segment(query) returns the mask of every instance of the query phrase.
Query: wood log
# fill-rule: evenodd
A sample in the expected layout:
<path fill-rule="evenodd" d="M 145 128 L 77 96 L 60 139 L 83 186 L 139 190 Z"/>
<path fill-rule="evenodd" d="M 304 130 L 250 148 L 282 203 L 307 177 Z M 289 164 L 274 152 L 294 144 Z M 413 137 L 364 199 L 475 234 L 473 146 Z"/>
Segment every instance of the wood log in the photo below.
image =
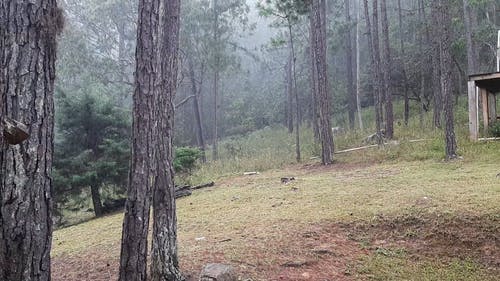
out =
<path fill-rule="evenodd" d="M 209 187 L 211 187 L 215 185 L 215 182 L 211 181 L 213 182 L 211 182 L 204 184 L 199 185 L 191 187 L 191 190 L 195 190 L 204 188 Z"/>
<path fill-rule="evenodd" d="M 175 199 L 184 197 L 189 196 L 192 194 L 191 187 L 189 186 L 183 186 L 175 189 Z"/>

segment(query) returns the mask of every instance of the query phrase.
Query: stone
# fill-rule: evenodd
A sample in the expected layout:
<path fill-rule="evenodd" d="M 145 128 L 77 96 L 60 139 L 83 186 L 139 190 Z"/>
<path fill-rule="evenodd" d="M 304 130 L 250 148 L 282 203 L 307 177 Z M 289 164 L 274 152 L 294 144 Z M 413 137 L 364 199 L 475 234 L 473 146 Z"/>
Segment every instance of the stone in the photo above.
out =
<path fill-rule="evenodd" d="M 232 266 L 221 264 L 213 263 L 211 264 L 207 264 L 201 272 L 199 281 L 237 281 L 236 273 L 235 272 Z"/>

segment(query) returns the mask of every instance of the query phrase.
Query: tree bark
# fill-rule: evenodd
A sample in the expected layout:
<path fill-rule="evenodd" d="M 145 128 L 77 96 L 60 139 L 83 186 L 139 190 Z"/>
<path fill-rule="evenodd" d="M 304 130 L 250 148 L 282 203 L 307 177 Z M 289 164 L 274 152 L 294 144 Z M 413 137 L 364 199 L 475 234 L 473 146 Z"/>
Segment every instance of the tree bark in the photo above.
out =
<path fill-rule="evenodd" d="M 362 117 L 361 108 L 361 81 L 360 74 L 361 76 L 360 63 L 360 31 L 361 9 L 360 0 L 357 0 L 356 3 L 356 55 L 356 106 L 359 126 L 362 131 L 364 128 Z"/>
<path fill-rule="evenodd" d="M 289 54 L 287 63 L 285 68 L 286 74 L 286 92 L 287 100 L 286 104 L 287 122 L 286 122 L 289 134 L 292 134 L 294 129 L 294 120 L 293 99 L 294 99 L 293 95 L 292 66 L 293 60 L 291 51 L 291 47 L 290 49 L 290 54 Z"/>
<path fill-rule="evenodd" d="M 331 113 L 331 99 L 329 93 L 327 74 L 326 55 L 326 0 L 312 0 L 311 19 L 312 28 L 311 29 L 313 38 L 313 47 L 317 79 L 317 109 L 319 117 L 320 138 L 322 150 L 322 164 L 327 165 L 333 163 L 334 145 L 330 121 Z"/>
<path fill-rule="evenodd" d="M 296 138 L 296 161 L 299 162 L 301 161 L 300 140 L 300 108 L 298 94 L 297 85 L 295 57 L 294 42 L 293 40 L 292 25 L 289 18 L 288 20 L 289 40 L 289 45 L 291 54 L 292 74 L 293 86 L 292 90 L 294 94 L 295 100 L 295 110 L 296 126 L 295 130 L 296 130 L 295 134 Z"/>
<path fill-rule="evenodd" d="M 381 0 L 380 5 L 382 15 L 381 22 L 383 38 L 383 56 L 384 60 L 383 67 L 383 74 L 385 98 L 385 137 L 392 140 L 394 133 L 394 125 L 393 108 L 391 82 L 392 60 L 390 51 L 389 30 L 389 25 L 387 15 L 386 0 Z"/>
<path fill-rule="evenodd" d="M 98 217 L 102 216 L 103 215 L 103 211 L 101 199 L 99 189 L 100 189 L 98 184 L 93 184 L 90 186 L 91 192 L 91 196 L 94 209 L 95 216 Z"/>
<path fill-rule="evenodd" d="M 132 157 L 129 176 L 129 186 L 127 192 L 127 198 L 122 236 L 119 277 L 119 281 L 142 281 L 147 280 L 147 263 L 148 243 L 147 238 L 149 225 L 152 189 L 154 183 L 156 170 L 155 163 L 155 149 L 156 145 L 155 134 L 155 94 L 156 76 L 159 70 L 157 62 L 157 55 L 155 51 L 158 47 L 159 9 L 159 0 L 140 0 L 138 8 L 138 20 L 136 56 L 135 87 L 133 98 L 133 116 Z"/>
<path fill-rule="evenodd" d="M 410 106 L 409 102 L 408 87 L 409 89 L 408 82 L 408 78 L 406 73 L 405 60 L 404 62 L 405 57 L 404 40 L 402 13 L 402 11 L 401 0 L 398 0 L 398 11 L 399 31 L 400 43 L 401 61 L 402 73 L 403 77 L 404 99 L 404 123 L 407 127 L 408 126 L 409 120 Z"/>
<path fill-rule="evenodd" d="M 452 78 L 452 66 L 451 46 L 452 42 L 451 37 L 451 21 L 450 8 L 446 0 L 440 0 L 439 4 L 441 24 L 442 29 L 441 36 L 441 46 L 440 50 L 441 58 L 441 80 L 444 99 L 445 129 L 446 154 L 446 158 L 448 161 L 457 157 L 457 144 L 454 129 L 453 103 Z"/>
<path fill-rule="evenodd" d="M 349 125 L 351 129 L 354 129 L 355 122 L 356 104 L 356 95 L 354 86 L 353 71 L 353 54 L 351 32 L 351 24 L 352 26 L 350 11 L 350 0 L 344 0 L 345 12 L 347 29 L 345 35 L 345 47 L 347 63 L 346 62 L 347 84 L 348 106 L 348 113 Z"/>
<path fill-rule="evenodd" d="M 183 280 L 179 268 L 177 246 L 177 225 L 173 160 L 173 142 L 174 110 L 173 101 L 175 97 L 177 86 L 180 13 L 180 0 L 160 1 L 159 54 L 160 69 L 156 91 L 154 109 L 156 116 L 157 127 L 155 133 L 157 141 L 155 147 L 156 151 L 155 156 L 157 167 L 153 190 L 153 227 L 151 277 L 151 281 L 174 281 Z"/>
<path fill-rule="evenodd" d="M 212 157 L 214 161 L 218 159 L 218 110 L 219 106 L 218 99 L 219 70 L 220 59 L 218 52 L 219 35 L 218 31 L 219 27 L 218 20 L 218 0 L 213 0 L 214 23 L 214 27 L 213 34 L 215 44 L 214 49 L 214 72 L 213 83 L 214 105 L 214 117 L 213 134 Z"/>
<path fill-rule="evenodd" d="M 443 95 L 441 87 L 441 64 L 440 43 L 441 32 L 440 31 L 441 26 L 439 18 L 440 17 L 439 12 L 438 1 L 432 1 L 431 8 L 432 42 L 432 52 L 431 56 L 432 62 L 432 84 L 434 101 L 433 118 L 433 123 L 436 128 L 441 128 L 441 115 L 443 108 Z M 421 5 L 423 8 L 423 1 L 421 0 Z"/>
<path fill-rule="evenodd" d="M 312 107 L 312 111 L 313 117 L 312 117 L 314 136 L 316 142 L 320 142 L 319 122 L 318 107 L 318 102 L 317 91 L 318 87 L 317 70 L 315 61 L 316 61 L 315 57 L 313 31 L 313 26 L 312 15 L 310 16 L 309 35 L 309 42 L 310 64 L 310 76 L 311 74 L 310 81 L 311 85 Z"/>
<path fill-rule="evenodd" d="M 0 173 L 0 280 L 47 281 L 51 279 L 51 264 L 50 255 L 52 236 L 52 181 L 51 177 L 53 153 L 54 104 L 53 100 L 56 53 L 56 38 L 63 26 L 63 16 L 55 0 L 41 0 L 37 1 L 1 1 L 0 6 Z M 16 145 L 10 145 L 4 138 L 4 122 L 8 117 L 27 125 L 29 138 Z"/>
<path fill-rule="evenodd" d="M 372 28 L 369 12 L 369 8 L 368 1 L 364 0 L 365 18 L 367 26 L 367 31 L 369 42 L 369 46 L 371 46 L 371 59 L 372 63 L 373 83 L 373 94 L 375 102 L 375 119 L 377 135 L 377 141 L 379 145 L 383 145 L 382 132 L 381 134 L 382 114 L 381 106 L 380 89 L 381 84 L 380 81 L 381 74 L 380 71 L 380 61 L 378 41 L 378 36 L 373 36 L 376 32 L 378 35 L 378 28 Z M 374 15 L 374 23 L 376 23 L 378 18 L 375 12 Z M 374 12 L 376 11 L 377 3 L 374 3 Z M 379 24 L 377 22 L 374 26 Z"/>
<path fill-rule="evenodd" d="M 199 103 L 199 96 L 197 84 L 195 74 L 193 60 L 189 56 L 188 60 L 189 68 L 189 73 L 191 85 L 191 92 L 193 96 L 193 112 L 195 117 L 196 125 L 197 139 L 198 145 L 202 153 L 202 160 L 205 164 L 206 160 L 206 156 L 205 149 L 206 149 L 204 136 L 203 129 L 203 125 L 201 119 L 201 109 Z M 200 81 L 199 89 L 201 90 L 202 85 Z M 203 76 L 203 72 L 201 75 Z"/>

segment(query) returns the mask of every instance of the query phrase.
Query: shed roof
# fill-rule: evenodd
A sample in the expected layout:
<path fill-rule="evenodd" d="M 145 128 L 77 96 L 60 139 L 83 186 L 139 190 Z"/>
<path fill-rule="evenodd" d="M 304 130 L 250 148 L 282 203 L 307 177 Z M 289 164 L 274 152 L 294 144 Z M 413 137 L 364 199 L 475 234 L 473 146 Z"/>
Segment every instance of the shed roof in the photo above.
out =
<path fill-rule="evenodd" d="M 479 87 L 485 89 L 489 92 L 495 94 L 500 92 L 500 72 L 494 72 L 492 73 L 477 74 L 471 75 L 469 77 L 469 81 L 474 81 L 477 87 Z"/>

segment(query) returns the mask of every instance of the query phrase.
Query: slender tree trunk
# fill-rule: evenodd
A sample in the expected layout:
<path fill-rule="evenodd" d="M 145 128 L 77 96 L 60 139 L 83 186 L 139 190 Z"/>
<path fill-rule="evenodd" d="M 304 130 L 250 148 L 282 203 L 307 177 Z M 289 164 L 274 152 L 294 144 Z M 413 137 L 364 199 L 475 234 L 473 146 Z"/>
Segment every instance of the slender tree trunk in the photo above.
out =
<path fill-rule="evenodd" d="M 62 13 L 55 0 L 40 0 L 38 1 L 1 1 L 0 6 L 0 182 L 0 280 L 45 281 L 51 280 L 51 261 L 50 256 L 52 232 L 52 181 L 51 177 L 53 153 L 54 106 L 53 101 L 56 53 L 56 37 L 62 29 L 63 21 Z M 10 144 L 4 131 L 8 118 L 26 124 L 29 137 L 17 145 Z"/>
<path fill-rule="evenodd" d="M 446 158 L 448 161 L 457 157 L 457 145 L 454 128 L 453 104 L 452 77 L 452 68 L 451 43 L 452 45 L 451 36 L 451 17 L 449 4 L 444 0 L 439 0 L 440 18 L 442 20 L 441 25 L 442 29 L 441 36 L 441 46 L 440 50 L 441 58 L 441 79 L 444 98 L 445 129 L 446 154 Z"/>
<path fill-rule="evenodd" d="M 380 92 L 381 85 L 380 81 L 381 77 L 380 68 L 380 62 L 378 42 L 378 36 L 373 36 L 376 32 L 378 35 L 378 28 L 372 28 L 369 12 L 369 8 L 368 1 L 364 0 L 365 19 L 366 19 L 369 44 L 371 47 L 372 73 L 373 73 L 373 94 L 375 102 L 375 119 L 377 135 L 377 140 L 379 145 L 383 144 L 382 134 L 381 132 L 382 116 Z M 375 12 L 374 15 L 374 26 L 376 25 L 378 17 L 377 17 Z M 374 11 L 376 10 L 377 3 L 374 3 Z"/>
<path fill-rule="evenodd" d="M 424 128 L 425 101 L 425 76 L 428 70 L 425 61 L 424 41 L 424 37 L 423 30 L 420 30 L 419 35 L 419 40 L 418 47 L 419 53 L 421 57 L 420 70 L 420 85 L 419 100 L 420 104 L 419 109 L 419 124 L 422 129 Z M 425 21 L 423 17 L 424 2 L 421 0 L 418 3 L 418 18 L 421 25 L 426 25 Z"/>
<path fill-rule="evenodd" d="M 393 108 L 391 82 L 392 60 L 390 51 L 389 30 L 389 25 L 387 15 L 386 0 L 381 0 L 380 5 L 382 15 L 381 22 L 383 38 L 383 54 L 384 60 L 383 67 L 384 71 L 383 76 L 384 83 L 385 101 L 385 114 L 386 118 L 385 129 L 385 135 L 387 139 L 392 139 L 394 134 L 394 125 Z"/>
<path fill-rule="evenodd" d="M 288 22 L 289 35 L 289 39 L 292 61 L 292 71 L 293 87 L 293 91 L 295 99 L 296 113 L 296 150 L 296 158 L 297 162 L 301 162 L 300 139 L 300 108 L 297 88 L 296 69 L 296 62 L 292 30 L 292 26 L 290 22 Z"/>
<path fill-rule="evenodd" d="M 441 84 L 441 64 L 440 43 L 440 33 L 441 26 L 439 18 L 440 17 L 438 9 L 438 1 L 432 1 L 431 7 L 431 11 L 432 39 L 431 38 L 432 46 L 432 52 L 431 56 L 432 62 L 432 86 L 434 94 L 433 124 L 437 128 L 441 128 L 441 114 L 443 107 L 442 97 L 444 93 L 442 93 Z M 424 7 L 423 0 L 420 0 L 421 7 Z"/>
<path fill-rule="evenodd" d="M 313 19 L 310 15 L 309 36 L 309 41 L 310 63 L 311 85 L 312 106 L 313 118 L 313 128 L 315 140 L 316 142 L 320 142 L 319 116 L 318 111 L 319 104 L 317 94 L 318 84 L 316 63 L 314 46 L 313 27 Z"/>
<path fill-rule="evenodd" d="M 355 122 L 356 104 L 356 95 L 354 86 L 353 71 L 353 54 L 351 32 L 351 24 L 352 26 L 350 11 L 350 0 L 344 0 L 345 11 L 346 21 L 347 27 L 345 35 L 345 44 L 347 64 L 346 63 L 347 83 L 348 105 L 348 113 L 349 125 L 351 129 L 354 129 Z"/>
<path fill-rule="evenodd" d="M 193 61 L 190 56 L 188 59 L 189 73 L 191 85 L 191 93 L 193 96 L 193 111 L 195 118 L 196 124 L 196 128 L 197 142 L 200 149 L 202 153 L 202 162 L 206 162 L 206 156 L 205 149 L 206 149 L 202 123 L 201 118 L 201 111 L 199 103 L 199 96 L 195 74 Z M 199 87 L 202 87 L 201 82 Z"/>
<path fill-rule="evenodd" d="M 357 0 L 356 3 L 356 108 L 359 126 L 362 131 L 364 129 L 361 110 L 361 81 L 360 74 L 361 76 L 360 63 L 360 31 L 361 11 L 360 0 Z"/>
<path fill-rule="evenodd" d="M 155 108 L 157 125 L 156 137 L 157 141 L 155 157 L 157 165 L 157 172 L 153 189 L 153 227 L 151 277 L 151 281 L 178 281 L 183 280 L 179 270 L 177 243 L 177 225 L 173 160 L 173 146 L 174 108 L 173 101 L 175 97 L 177 86 L 180 13 L 180 0 L 161 1 L 160 8 L 159 49 L 160 74 L 158 86 L 156 90 Z"/>
<path fill-rule="evenodd" d="M 467 59 L 468 65 L 467 72 L 469 75 L 477 73 L 477 65 L 473 40 L 472 36 L 473 32 L 471 18 L 472 9 L 469 4 L 469 0 L 463 0 L 463 15 L 465 30 L 466 43 L 467 51 Z"/>
<path fill-rule="evenodd" d="M 91 195 L 94 211 L 96 217 L 101 217 L 103 214 L 101 198 L 99 190 L 100 189 L 98 184 L 92 184 L 90 187 L 91 191 Z"/>
<path fill-rule="evenodd" d="M 399 31 L 400 43 L 401 61 L 402 73 L 403 77 L 404 99 L 404 122 L 406 126 L 408 126 L 410 109 L 408 89 L 409 88 L 408 84 L 408 80 L 406 72 L 405 61 L 404 35 L 403 31 L 402 8 L 401 4 L 401 0 L 398 0 L 398 11 Z"/>
<path fill-rule="evenodd" d="M 220 62 L 218 46 L 219 41 L 218 4 L 218 0 L 213 0 L 214 24 L 213 36 L 216 46 L 214 46 L 214 56 L 215 54 L 214 61 L 215 59 L 214 66 L 213 89 L 214 97 L 214 116 L 213 135 L 212 160 L 218 160 L 218 111 L 219 107 L 218 98 L 219 74 L 219 66 Z"/>
<path fill-rule="evenodd" d="M 159 8 L 159 0 L 139 0 L 136 57 L 135 86 L 133 98 L 133 116 L 132 157 L 129 175 L 129 182 L 123 227 L 121 249 L 119 277 L 119 281 L 147 281 L 147 261 L 148 243 L 147 239 L 149 224 L 152 190 L 156 173 L 155 158 L 155 149 L 156 145 L 155 134 L 155 124 L 156 118 L 154 109 L 156 76 L 159 71 L 156 50 L 158 46 Z"/>
<path fill-rule="evenodd" d="M 334 145 L 330 121 L 331 113 L 331 99 L 329 93 L 327 74 L 326 55 L 326 0 L 312 0 L 311 18 L 313 42 L 313 49 L 314 53 L 317 78 L 317 90 L 319 122 L 321 146 L 322 146 L 322 164 L 327 165 L 333 163 Z"/>
<path fill-rule="evenodd" d="M 291 51 L 291 47 L 289 47 L 290 51 L 290 52 L 286 66 L 286 89 L 287 101 L 286 106 L 287 106 L 286 110 L 287 114 L 287 123 L 288 131 L 291 135 L 292 134 L 294 129 L 294 119 L 293 114 L 294 116 L 293 101 L 294 97 L 293 96 L 293 80 L 292 76 L 293 76 L 292 72 L 293 56 Z"/>

